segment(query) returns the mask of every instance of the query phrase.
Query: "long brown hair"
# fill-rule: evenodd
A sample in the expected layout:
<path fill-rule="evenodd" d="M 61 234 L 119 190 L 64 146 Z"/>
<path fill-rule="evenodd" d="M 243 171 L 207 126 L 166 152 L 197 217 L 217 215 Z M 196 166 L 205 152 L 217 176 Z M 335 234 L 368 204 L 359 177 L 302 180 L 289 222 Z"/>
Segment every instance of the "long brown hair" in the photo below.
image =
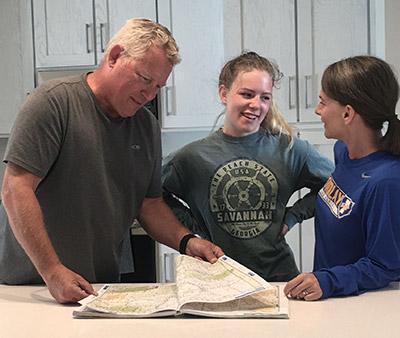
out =
<path fill-rule="evenodd" d="M 380 145 L 381 149 L 396 155 L 400 155 L 400 123 L 395 111 L 396 105 L 399 99 L 399 84 L 395 74 L 389 64 L 379 58 L 372 56 L 356 56 L 347 58 L 332 64 L 324 71 L 321 82 L 322 89 L 326 95 L 344 105 L 348 105 L 352 106 L 370 128 L 377 131 L 382 130 L 384 122 L 388 121 L 388 128 L 386 134 L 381 138 Z"/>

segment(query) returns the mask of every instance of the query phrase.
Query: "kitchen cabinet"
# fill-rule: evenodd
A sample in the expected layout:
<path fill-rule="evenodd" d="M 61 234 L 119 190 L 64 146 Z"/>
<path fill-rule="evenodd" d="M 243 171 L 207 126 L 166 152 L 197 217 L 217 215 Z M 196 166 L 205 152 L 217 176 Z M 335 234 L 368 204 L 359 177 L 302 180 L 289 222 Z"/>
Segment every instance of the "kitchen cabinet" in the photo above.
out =
<path fill-rule="evenodd" d="M 304 221 L 300 224 L 295 225 L 286 235 L 286 239 L 294 254 L 297 265 L 301 271 L 307 272 L 312 271 L 314 254 L 314 218 L 312 218 Z M 336 140 L 330 139 L 326 139 L 324 136 L 324 129 L 317 127 L 304 129 L 298 132 L 298 138 L 305 139 L 308 141 L 322 154 L 333 162 L 333 146 Z M 293 204 L 293 202 L 306 195 L 309 191 L 309 189 L 302 189 L 295 193 L 289 201 L 289 205 Z"/>
<path fill-rule="evenodd" d="M 318 118 L 314 113 L 314 108 L 317 102 L 321 75 L 326 66 L 342 58 L 359 54 L 368 54 L 370 49 L 369 42 L 369 0 L 283 0 L 279 1 L 267 0 L 255 0 L 249 1 L 229 0 L 226 16 L 236 17 L 236 23 L 232 22 L 225 30 L 230 36 L 227 41 L 236 39 L 241 45 L 235 44 L 237 55 L 242 50 L 253 50 L 277 63 L 284 76 L 273 93 L 288 122 L 318 122 Z"/>
<path fill-rule="evenodd" d="M 299 237 L 300 253 L 299 261 L 301 261 L 301 270 L 307 272 L 312 271 L 313 267 L 314 249 L 315 238 L 314 233 L 314 218 L 302 222 L 299 227 Z M 334 163 L 334 158 L 333 147 L 336 140 L 324 138 L 324 128 L 312 128 L 310 129 L 301 131 L 299 137 L 307 140 L 316 147 L 318 151 L 329 159 Z M 300 192 L 300 196 L 304 196 L 309 190 L 303 188 Z"/>
<path fill-rule="evenodd" d="M 10 132 L 12 126 L 15 118 L 26 96 L 34 86 L 33 56 L 33 52 L 31 28 L 30 2 L 23 0 L 2 0 L 0 3 L 0 44 L 2 47 L 0 50 L 0 86 L 1 90 L 0 101 L 0 137 L 7 137 Z"/>
<path fill-rule="evenodd" d="M 157 0 L 159 22 L 169 28 L 175 38 L 180 49 L 182 62 L 176 66 L 161 93 L 161 122 L 163 128 L 203 128 L 210 129 L 217 115 L 222 111 L 223 107 L 219 102 L 218 95 L 218 80 L 219 72 L 224 62 L 224 29 L 223 0 Z"/>
<path fill-rule="evenodd" d="M 34 23 L 35 59 L 37 68 L 61 67 L 94 66 L 100 63 L 104 51 L 110 37 L 116 33 L 126 20 L 132 17 L 144 17 L 156 20 L 155 0 L 142 1 L 138 0 L 33 0 L 33 19 Z"/>

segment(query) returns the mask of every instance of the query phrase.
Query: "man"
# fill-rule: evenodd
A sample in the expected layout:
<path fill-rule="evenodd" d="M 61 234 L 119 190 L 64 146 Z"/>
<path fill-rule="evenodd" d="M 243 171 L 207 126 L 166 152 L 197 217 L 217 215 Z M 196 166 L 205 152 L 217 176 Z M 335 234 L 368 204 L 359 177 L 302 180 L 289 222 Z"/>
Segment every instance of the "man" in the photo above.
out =
<path fill-rule="evenodd" d="M 18 115 L 8 145 L 4 160 L 7 164 L 2 189 L 2 205 L 0 209 L 0 282 L 10 284 L 46 283 L 51 294 L 60 303 L 75 302 L 95 292 L 90 282 L 119 282 L 119 263 L 123 239 L 134 219 L 138 218 L 146 231 L 155 239 L 190 255 L 213 261 L 222 254 L 222 250 L 208 241 L 189 236 L 190 232 L 180 224 L 161 198 L 161 152 L 160 131 L 157 121 L 143 106 L 155 97 L 159 88 L 165 85 L 174 65 L 180 62 L 177 44 L 166 28 L 149 20 L 132 18 L 110 41 L 101 64 L 94 72 L 82 76 L 50 81 L 32 93 Z"/>

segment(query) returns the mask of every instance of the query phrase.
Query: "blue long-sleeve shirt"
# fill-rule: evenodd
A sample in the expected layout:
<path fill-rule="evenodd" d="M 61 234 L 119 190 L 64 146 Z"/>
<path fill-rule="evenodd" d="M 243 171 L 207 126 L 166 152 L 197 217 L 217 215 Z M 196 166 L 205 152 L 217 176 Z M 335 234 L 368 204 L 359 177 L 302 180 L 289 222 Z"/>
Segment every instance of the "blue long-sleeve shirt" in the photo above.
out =
<path fill-rule="evenodd" d="M 373 289 L 381 288 L 387 285 L 392 281 L 400 279 L 400 158 L 381 151 L 376 152 L 360 159 L 350 160 L 346 146 L 340 141 L 335 144 L 335 159 L 336 167 L 334 172 L 318 195 L 315 215 L 316 239 L 314 269 L 314 273 L 320 284 L 323 294 L 322 298 L 333 296 L 358 294 Z"/>

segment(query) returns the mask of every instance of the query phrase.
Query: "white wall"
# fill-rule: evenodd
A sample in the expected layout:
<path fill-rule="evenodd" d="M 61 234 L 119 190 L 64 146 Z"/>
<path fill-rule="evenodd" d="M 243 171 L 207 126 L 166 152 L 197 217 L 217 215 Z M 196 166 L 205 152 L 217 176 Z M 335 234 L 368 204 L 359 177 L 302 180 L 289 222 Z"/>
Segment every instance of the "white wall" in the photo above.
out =
<path fill-rule="evenodd" d="M 400 1 L 396 0 L 385 0 L 385 35 L 386 33 L 385 42 L 385 60 L 394 67 L 397 72 L 397 75 L 400 80 L 400 14 Z M 400 104 L 398 102 L 396 110 L 398 116 L 400 116 Z"/>
<path fill-rule="evenodd" d="M 371 51 L 372 54 L 385 60 L 391 65 L 392 65 L 397 74 L 397 75 L 400 80 L 400 19 L 399 21 L 400 13 L 400 2 L 397 0 L 372 0 L 371 13 L 371 42 L 372 46 Z M 400 103 L 398 103 L 396 109 L 397 114 L 400 116 Z M 372 19 L 374 16 L 376 20 Z"/>
<path fill-rule="evenodd" d="M 7 139 L 5 138 L 0 138 L 0 188 L 2 185 L 3 177 L 5 168 L 5 164 L 2 162 L 6 146 L 7 142 Z"/>

